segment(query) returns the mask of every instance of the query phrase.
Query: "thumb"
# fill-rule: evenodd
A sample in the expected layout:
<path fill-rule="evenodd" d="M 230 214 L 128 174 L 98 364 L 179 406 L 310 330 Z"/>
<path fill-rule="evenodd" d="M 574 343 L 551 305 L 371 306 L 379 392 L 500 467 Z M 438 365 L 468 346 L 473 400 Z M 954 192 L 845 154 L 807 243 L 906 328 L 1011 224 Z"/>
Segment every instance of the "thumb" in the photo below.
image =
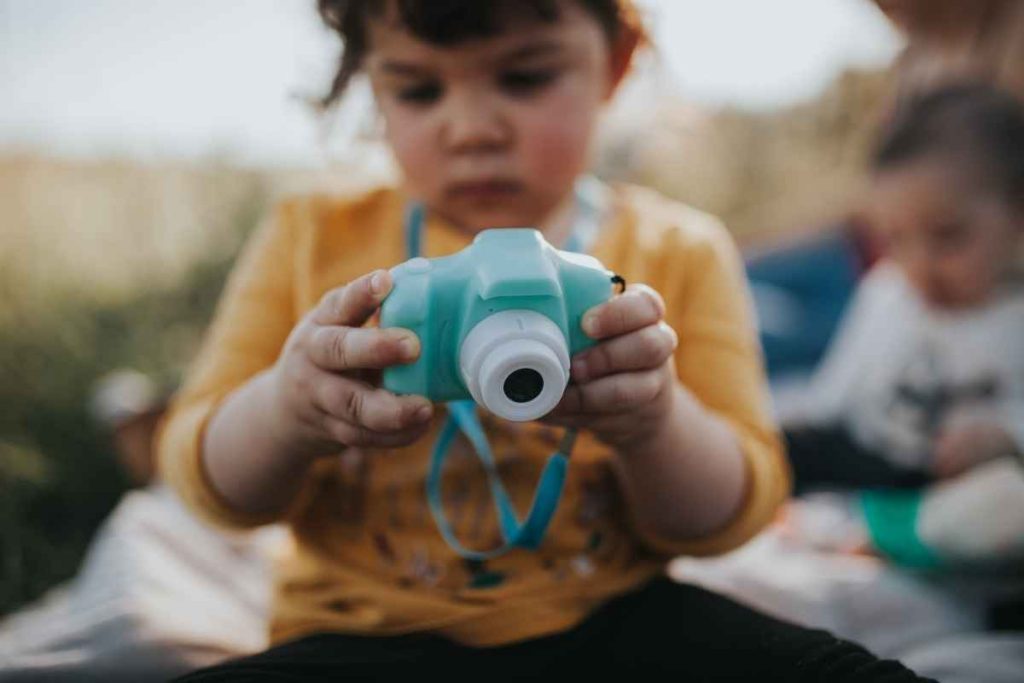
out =
<path fill-rule="evenodd" d="M 390 272 L 382 269 L 362 276 L 346 285 L 329 291 L 322 297 L 313 314 L 314 322 L 320 325 L 329 325 L 355 327 L 362 326 L 378 309 L 381 303 L 390 291 L 393 284 Z"/>

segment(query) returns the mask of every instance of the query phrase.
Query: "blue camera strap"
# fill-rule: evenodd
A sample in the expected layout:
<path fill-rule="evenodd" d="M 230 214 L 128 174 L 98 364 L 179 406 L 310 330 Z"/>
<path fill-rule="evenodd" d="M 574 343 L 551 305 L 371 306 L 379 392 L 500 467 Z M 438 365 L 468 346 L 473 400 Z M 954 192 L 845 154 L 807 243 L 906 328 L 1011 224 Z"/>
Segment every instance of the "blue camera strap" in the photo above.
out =
<path fill-rule="evenodd" d="M 556 452 L 550 456 L 544 468 L 526 520 L 521 522 L 500 477 L 496 461 L 477 413 L 474 400 L 446 402 L 448 417 L 433 447 L 426 482 L 426 492 L 428 504 L 441 535 L 453 550 L 466 559 L 485 560 L 500 556 L 514 548 L 536 549 L 542 541 L 561 499 L 570 455 L 576 439 L 576 429 L 568 429 Z M 473 447 L 484 469 L 496 509 L 503 545 L 487 551 L 478 551 L 465 548 L 457 538 L 444 511 L 441 488 L 445 462 L 451 445 L 459 432 L 463 433 Z M 591 241 L 597 232 L 603 212 L 593 198 L 583 193 L 595 191 L 599 182 L 594 179 L 576 183 L 576 222 L 572 233 L 564 246 L 565 251 L 583 251 L 583 240 Z M 422 231 L 426 211 L 420 202 L 411 202 L 407 209 L 405 220 L 405 240 L 408 259 L 422 254 Z"/>
<path fill-rule="evenodd" d="M 447 404 L 449 416 L 434 446 L 430 462 L 427 480 L 427 498 L 430 509 L 441 534 L 448 544 L 460 555 L 468 559 L 483 560 L 499 556 L 513 548 L 536 549 L 542 541 L 560 500 L 568 465 L 568 457 L 575 439 L 575 430 L 568 430 L 559 451 L 550 457 L 543 470 L 535 496 L 525 522 L 520 521 L 500 477 L 496 462 L 472 401 L 454 401 Z M 505 544 L 489 551 L 476 551 L 465 548 L 457 538 L 444 512 L 441 494 L 441 483 L 444 465 L 451 443 L 459 431 L 466 435 L 479 457 L 488 480 L 498 517 L 499 528 Z"/>

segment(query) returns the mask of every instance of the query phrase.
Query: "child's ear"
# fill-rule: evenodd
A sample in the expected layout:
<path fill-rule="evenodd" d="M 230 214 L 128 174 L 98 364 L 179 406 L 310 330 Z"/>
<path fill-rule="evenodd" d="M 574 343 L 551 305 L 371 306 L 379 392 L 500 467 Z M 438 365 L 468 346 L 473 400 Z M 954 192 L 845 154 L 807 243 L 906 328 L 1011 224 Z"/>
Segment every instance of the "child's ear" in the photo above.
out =
<path fill-rule="evenodd" d="M 641 36 L 634 28 L 623 28 L 611 46 L 609 58 L 609 75 L 608 88 L 604 98 L 608 100 L 612 98 L 628 73 L 638 48 L 641 42 Z"/>

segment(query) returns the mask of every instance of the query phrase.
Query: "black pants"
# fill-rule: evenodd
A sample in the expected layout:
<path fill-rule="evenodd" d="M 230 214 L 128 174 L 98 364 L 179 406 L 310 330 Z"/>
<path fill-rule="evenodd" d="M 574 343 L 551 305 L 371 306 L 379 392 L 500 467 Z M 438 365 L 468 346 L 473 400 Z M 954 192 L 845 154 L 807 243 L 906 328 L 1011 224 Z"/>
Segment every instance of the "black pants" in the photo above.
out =
<path fill-rule="evenodd" d="M 794 492 L 798 495 L 815 490 L 845 490 L 891 488 L 919 488 L 929 483 L 930 476 L 924 471 L 898 467 L 878 453 L 859 445 L 844 428 L 837 426 L 824 427 L 793 427 L 784 430 L 788 456 L 793 470 Z"/>
<path fill-rule="evenodd" d="M 807 629 L 779 621 L 702 589 L 659 578 L 632 592 L 608 602 L 577 627 L 561 634 L 500 647 L 479 649 L 463 646 L 433 635 L 417 635 L 383 638 L 322 634 L 287 643 L 256 655 L 196 672 L 177 680 L 210 683 L 223 681 L 284 682 L 342 680 L 391 680 L 472 674 L 498 679 L 559 674 L 641 674 L 649 677 L 676 674 L 678 681 L 827 681 L 831 683 L 870 681 L 924 681 L 896 661 L 879 660 L 859 645 L 842 641 L 823 631 Z"/>

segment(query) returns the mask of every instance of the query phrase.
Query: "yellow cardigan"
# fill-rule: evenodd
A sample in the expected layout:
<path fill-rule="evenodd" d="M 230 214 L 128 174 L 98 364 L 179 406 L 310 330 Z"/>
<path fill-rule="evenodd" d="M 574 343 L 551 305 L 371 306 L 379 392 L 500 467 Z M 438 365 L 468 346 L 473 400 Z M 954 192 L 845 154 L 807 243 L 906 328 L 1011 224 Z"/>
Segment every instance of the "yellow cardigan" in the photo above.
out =
<path fill-rule="evenodd" d="M 646 282 L 663 294 L 668 322 L 680 336 L 676 359 L 679 379 L 705 406 L 729 422 L 741 443 L 750 477 L 744 506 L 727 526 L 709 537 L 681 543 L 656 538 L 638 528 L 617 484 L 608 449 L 587 433 L 581 434 L 572 457 L 563 498 L 543 544 L 537 551 L 516 550 L 486 563 L 467 562 L 447 548 L 428 511 L 424 483 L 430 450 L 444 417 L 441 409 L 429 434 L 409 447 L 383 452 L 351 449 L 318 462 L 285 518 L 293 541 L 279 564 L 271 631 L 274 642 L 323 631 L 383 635 L 430 631 L 473 646 L 492 646 L 570 629 L 602 603 L 663 571 L 666 558 L 679 554 L 717 554 L 742 544 L 766 525 L 789 490 L 789 474 L 769 412 L 762 367 L 740 260 L 726 231 L 710 217 L 636 187 L 614 187 L 611 211 L 590 252 L 630 282 Z M 202 349 L 157 436 L 162 475 L 198 514 L 223 526 L 249 527 L 280 520 L 242 515 L 221 499 L 208 481 L 200 458 L 203 428 L 226 395 L 274 363 L 291 329 L 325 292 L 374 269 L 393 266 L 404 259 L 402 193 L 382 187 L 353 197 L 305 196 L 282 202 L 248 243 L 229 281 Z M 557 445 L 560 432 L 539 424 L 514 424 L 484 419 L 506 488 L 522 517 L 528 508 L 543 465 Z M 474 459 L 465 448 L 450 456 L 443 488 L 446 510 L 459 538 L 469 547 L 485 549 L 501 542 L 489 490 Z M 428 258 L 452 253 L 469 244 L 469 237 L 434 218 L 425 227 L 423 245 Z"/>

